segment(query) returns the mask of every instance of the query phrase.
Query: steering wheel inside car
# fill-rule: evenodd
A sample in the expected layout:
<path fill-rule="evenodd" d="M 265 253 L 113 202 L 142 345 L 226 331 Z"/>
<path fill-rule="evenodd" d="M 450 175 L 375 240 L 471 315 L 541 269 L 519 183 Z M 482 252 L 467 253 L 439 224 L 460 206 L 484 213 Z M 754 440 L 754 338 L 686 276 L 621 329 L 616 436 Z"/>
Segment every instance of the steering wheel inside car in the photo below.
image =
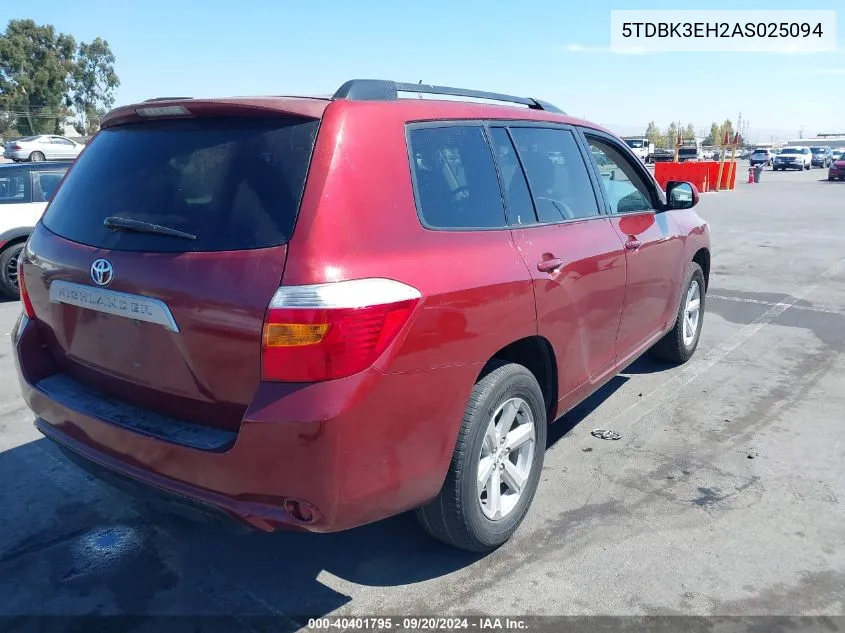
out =
<path fill-rule="evenodd" d="M 550 202 L 558 211 L 562 215 L 564 219 L 573 219 L 576 217 L 574 213 L 570 207 L 564 203 L 555 199 L 547 197 L 537 197 L 536 200 Z"/>

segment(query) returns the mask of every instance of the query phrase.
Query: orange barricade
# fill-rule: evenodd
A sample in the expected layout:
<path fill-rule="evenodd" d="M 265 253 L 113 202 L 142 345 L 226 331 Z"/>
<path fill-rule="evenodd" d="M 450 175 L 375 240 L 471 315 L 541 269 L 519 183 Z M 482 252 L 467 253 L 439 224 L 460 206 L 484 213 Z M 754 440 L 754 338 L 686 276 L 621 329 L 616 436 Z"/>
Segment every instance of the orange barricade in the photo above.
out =
<path fill-rule="evenodd" d="M 708 191 L 716 191 L 716 184 L 718 180 L 719 165 L 719 161 L 706 161 L 708 170 L 709 178 L 709 187 Z"/>
<path fill-rule="evenodd" d="M 657 182 L 664 191 L 665 191 L 667 183 L 672 180 L 676 180 L 675 173 L 680 164 L 672 162 L 655 162 L 654 176 Z"/>
<path fill-rule="evenodd" d="M 721 176 L 721 180 L 719 190 L 734 190 L 736 181 L 736 174 L 738 167 L 736 162 L 727 161 L 724 165 Z M 719 177 L 719 171 L 720 161 L 702 161 L 707 165 L 709 186 L 708 191 L 717 191 L 716 184 Z"/>
<path fill-rule="evenodd" d="M 692 183 L 700 193 L 707 191 L 711 181 L 708 165 L 703 161 L 689 161 L 684 163 L 664 162 L 656 162 L 654 176 L 660 186 L 665 190 L 666 186 L 669 181 L 686 181 Z M 712 176 L 712 182 L 715 182 L 716 176 Z"/>
<path fill-rule="evenodd" d="M 719 187 L 723 190 L 735 190 L 737 166 L 736 162 L 726 162 L 722 176 L 722 180 Z"/>

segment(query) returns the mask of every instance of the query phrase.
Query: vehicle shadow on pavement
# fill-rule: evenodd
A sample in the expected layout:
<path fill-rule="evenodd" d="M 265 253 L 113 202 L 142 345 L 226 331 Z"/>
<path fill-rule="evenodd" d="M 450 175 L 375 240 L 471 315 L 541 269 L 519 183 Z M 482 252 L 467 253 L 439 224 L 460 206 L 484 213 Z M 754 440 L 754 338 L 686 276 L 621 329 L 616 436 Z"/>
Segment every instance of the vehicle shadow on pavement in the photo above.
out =
<path fill-rule="evenodd" d="M 408 514 L 338 534 L 276 533 L 231 533 L 218 527 L 152 513 L 130 496 L 106 486 L 65 461 L 49 440 L 41 439 L 0 453 L 0 573 L 0 616 L 17 615 L 218 615 L 269 618 L 281 630 L 295 630 L 310 617 L 324 615 L 351 601 L 346 588 L 353 584 L 368 587 L 407 585 L 433 579 L 468 566 L 482 557 L 445 547 L 423 533 Z"/>
<path fill-rule="evenodd" d="M 651 374 L 669 370 L 676 366 L 669 363 L 663 362 L 645 354 L 593 394 L 554 422 L 549 428 L 547 438 L 547 448 L 550 448 L 567 435 L 578 425 L 612 396 L 629 380 L 631 375 Z"/>
<path fill-rule="evenodd" d="M 413 585 L 461 570 L 483 557 L 446 547 L 423 533 L 410 513 L 342 533 L 321 535 L 304 533 L 240 534 L 151 511 L 131 496 L 102 483 L 71 464 L 51 442 L 41 438 L 0 453 L 0 585 L 0 616 L 170 615 L 269 619 L 273 630 L 295 631 L 311 617 L 327 614 L 351 602 L 350 594 L 360 595 L 383 586 Z M 559 441 L 631 378 L 621 374 L 549 427 L 549 447 Z M 626 374 L 661 371 L 665 366 L 644 358 L 627 369 Z M 416 611 L 426 614 L 428 605 L 420 603 Z"/>

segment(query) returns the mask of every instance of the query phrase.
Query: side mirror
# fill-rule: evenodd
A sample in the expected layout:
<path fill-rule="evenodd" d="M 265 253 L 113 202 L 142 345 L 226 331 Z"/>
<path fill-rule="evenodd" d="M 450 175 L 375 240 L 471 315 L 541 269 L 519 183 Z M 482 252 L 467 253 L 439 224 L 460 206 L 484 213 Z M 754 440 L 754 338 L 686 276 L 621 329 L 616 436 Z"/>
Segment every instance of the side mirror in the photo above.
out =
<path fill-rule="evenodd" d="M 667 208 L 671 210 L 676 210 L 689 209 L 695 206 L 699 200 L 699 195 L 695 186 L 689 182 L 679 181 L 669 181 L 666 186 L 667 202 Z"/>

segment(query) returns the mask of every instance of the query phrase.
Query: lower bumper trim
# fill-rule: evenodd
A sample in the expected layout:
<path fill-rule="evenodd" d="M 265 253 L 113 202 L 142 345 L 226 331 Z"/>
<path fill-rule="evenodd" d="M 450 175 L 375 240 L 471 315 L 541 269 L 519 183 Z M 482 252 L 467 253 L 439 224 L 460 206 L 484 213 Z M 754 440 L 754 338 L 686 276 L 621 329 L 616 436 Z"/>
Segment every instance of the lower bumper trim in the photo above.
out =
<path fill-rule="evenodd" d="M 218 526 L 233 532 L 244 533 L 256 532 L 257 530 L 248 524 L 237 519 L 223 510 L 206 503 L 154 487 L 112 470 L 87 458 L 50 436 L 46 435 L 62 452 L 69 461 L 102 482 L 144 503 L 150 507 L 168 514 L 174 514 L 200 523 Z"/>

